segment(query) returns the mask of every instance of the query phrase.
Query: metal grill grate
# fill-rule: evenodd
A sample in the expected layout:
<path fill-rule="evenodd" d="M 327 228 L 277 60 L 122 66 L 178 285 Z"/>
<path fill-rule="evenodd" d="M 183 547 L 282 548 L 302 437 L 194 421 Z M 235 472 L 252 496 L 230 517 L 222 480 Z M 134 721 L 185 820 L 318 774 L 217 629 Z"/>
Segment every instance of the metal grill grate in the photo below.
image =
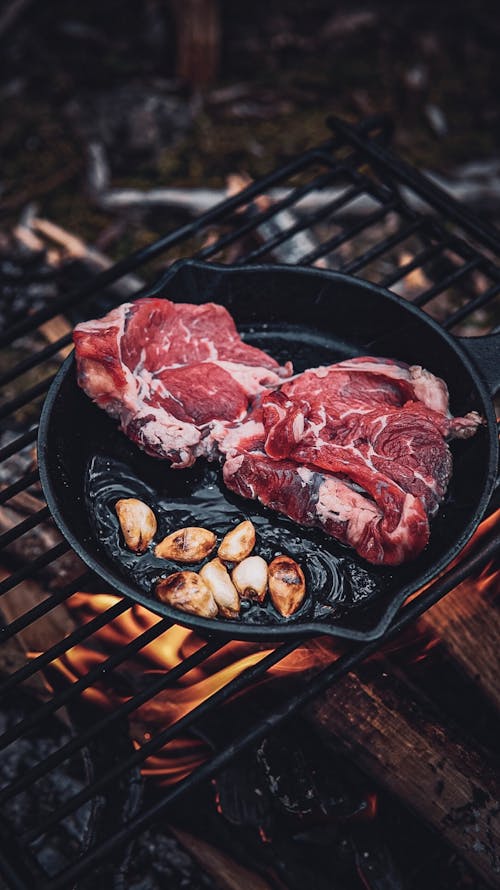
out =
<path fill-rule="evenodd" d="M 380 119 L 354 128 L 336 119 L 331 121 L 333 136 L 319 148 L 312 149 L 201 216 L 101 273 L 79 290 L 50 303 L 0 334 L 0 345 L 12 344 L 61 311 L 88 318 L 97 295 L 113 282 L 171 252 L 224 262 L 235 245 L 240 246 L 237 262 L 246 263 L 271 258 L 303 264 L 321 264 L 370 279 L 399 291 L 410 283 L 411 298 L 456 333 L 472 333 L 477 325 L 491 329 L 500 287 L 500 236 L 387 149 L 388 128 Z M 5 836 L 0 859 L 6 880 L 14 887 L 59 888 L 69 886 L 111 856 L 194 785 L 208 778 L 246 746 L 253 744 L 380 646 L 380 642 L 352 646 L 344 656 L 322 667 L 306 686 L 287 687 L 270 713 L 228 743 L 188 777 L 169 788 L 152 806 L 145 807 L 80 854 L 68 855 L 66 863 L 52 870 L 39 862 L 40 840 L 63 830 L 68 816 L 109 790 L 123 775 L 132 774 L 150 756 L 256 680 L 298 647 L 297 643 L 282 645 L 135 750 L 130 748 L 98 775 L 90 776 L 81 789 L 57 804 L 41 822 L 15 832 L 4 817 L 0 830 Z M 19 775 L 0 792 L 3 814 L 7 804 L 122 722 L 143 703 L 170 686 L 228 644 L 210 640 L 174 668 L 148 682 L 125 703 L 84 723 L 78 732 Z M 5 730 L 0 743 L 4 748 L 36 731 L 56 712 L 75 705 L 84 693 L 158 637 L 171 625 L 163 619 L 88 671 L 78 682 L 56 687 L 46 702 L 32 705 L 21 721 Z M 19 666 L 1 685 L 2 698 L 15 693 L 75 645 L 89 639 L 113 619 L 125 615 L 131 606 L 121 600 Z M 400 611 L 388 634 L 396 635 L 464 578 L 487 563 L 500 548 L 498 532 Z M 88 573 L 54 592 L 1 629 L 4 644 L 69 599 L 72 594 L 93 584 Z M 65 336 L 0 373 L 1 388 L 33 369 L 52 361 L 71 339 Z M 37 571 L 62 558 L 69 548 L 61 542 L 0 581 L 0 595 L 4 595 Z M 54 376 L 48 376 L 0 405 L 0 421 L 44 396 Z M 50 518 L 45 507 L 0 536 L 2 549 Z M 19 479 L 9 479 L 0 493 L 0 505 L 37 483 L 37 470 L 31 470 Z M 22 431 L 0 449 L 2 463 L 36 441 L 36 428 Z M 434 298 L 445 293 L 451 296 L 446 311 Z M 312 195 L 321 198 L 312 208 Z"/>

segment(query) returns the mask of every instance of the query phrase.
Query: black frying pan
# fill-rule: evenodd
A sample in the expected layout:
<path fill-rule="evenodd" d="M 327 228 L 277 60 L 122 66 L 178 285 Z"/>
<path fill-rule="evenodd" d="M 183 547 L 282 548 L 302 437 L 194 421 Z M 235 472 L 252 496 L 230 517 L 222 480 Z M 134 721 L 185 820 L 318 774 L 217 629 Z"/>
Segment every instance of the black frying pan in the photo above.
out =
<path fill-rule="evenodd" d="M 484 513 L 494 487 L 498 464 L 498 438 L 491 396 L 500 384 L 500 335 L 469 339 L 455 339 L 423 312 L 384 289 L 341 274 L 314 269 L 272 265 L 232 267 L 182 261 L 173 266 L 148 295 L 191 303 L 216 302 L 228 307 L 244 337 L 282 362 L 291 357 L 296 371 L 362 354 L 386 356 L 422 365 L 448 381 L 452 412 L 458 416 L 477 409 L 488 422 L 472 439 L 453 442 L 454 472 L 446 499 L 432 524 L 430 544 L 416 560 L 396 568 L 373 567 L 318 530 L 304 529 L 253 502 L 240 499 L 222 488 L 219 468 L 200 462 L 188 470 L 171 470 L 167 463 L 146 456 L 117 429 L 116 423 L 94 405 L 77 386 L 73 354 L 64 363 L 49 392 L 42 413 L 38 442 L 41 481 L 48 504 L 61 532 L 84 561 L 119 593 L 205 635 L 216 632 L 235 638 L 270 642 L 311 633 L 325 633 L 364 641 L 381 635 L 406 597 L 441 572 L 472 535 Z M 281 619 L 270 603 L 264 608 L 253 606 L 236 621 L 203 619 L 173 609 L 155 600 L 152 590 L 155 578 L 180 567 L 162 564 L 149 553 L 140 558 L 122 548 L 113 507 L 118 497 L 134 495 L 147 501 L 159 514 L 159 537 L 185 524 L 205 525 L 222 535 L 244 516 L 255 521 L 262 555 L 269 560 L 276 552 L 287 552 L 305 566 L 309 595 L 300 610 L 290 619 Z"/>

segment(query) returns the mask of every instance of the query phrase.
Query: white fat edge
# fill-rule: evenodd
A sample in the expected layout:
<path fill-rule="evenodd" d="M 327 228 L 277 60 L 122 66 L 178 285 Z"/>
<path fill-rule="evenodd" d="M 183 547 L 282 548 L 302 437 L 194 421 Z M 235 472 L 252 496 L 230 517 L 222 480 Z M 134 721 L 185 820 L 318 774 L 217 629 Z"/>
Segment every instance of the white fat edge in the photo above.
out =
<path fill-rule="evenodd" d="M 117 356 L 125 378 L 125 387 L 120 396 L 119 402 L 129 411 L 135 411 L 138 405 L 137 382 L 131 370 L 127 367 L 122 358 L 121 344 L 123 339 L 128 311 L 134 304 L 125 302 L 102 318 L 88 322 L 81 323 L 75 330 L 89 334 L 96 335 L 102 330 L 114 329 Z M 114 383 L 109 375 L 103 362 L 89 359 L 84 361 L 84 379 L 89 376 L 85 373 L 85 361 L 91 362 L 93 367 L 91 385 L 86 390 L 90 397 L 99 403 L 103 395 L 106 401 L 110 392 L 109 387 L 104 386 L 104 381 L 112 381 L 111 392 L 115 389 Z M 100 378 L 103 382 L 104 389 L 102 393 L 95 393 L 96 383 Z M 110 411 L 115 417 L 117 413 L 112 410 Z M 106 410 L 108 406 L 102 405 Z"/>
<path fill-rule="evenodd" d="M 223 360 L 217 360 L 214 363 L 227 372 L 236 380 L 245 391 L 246 395 L 253 395 L 267 390 L 272 387 L 277 387 L 281 385 L 283 381 L 274 370 L 265 368 L 261 366 L 247 365 L 242 363 Z"/>
<path fill-rule="evenodd" d="M 118 323 L 118 327 L 122 327 L 122 322 L 119 322 L 119 319 L 123 320 L 129 309 L 134 305 L 131 303 L 124 303 L 109 312 L 101 318 L 79 323 L 75 328 L 75 331 L 89 334 L 113 327 Z"/>
<path fill-rule="evenodd" d="M 116 335 L 117 351 L 121 367 L 125 375 L 126 381 L 125 389 L 121 396 L 120 400 L 128 411 L 136 411 L 139 406 L 140 409 L 140 400 L 138 394 L 138 382 L 130 368 L 126 365 L 122 356 L 122 343 L 125 332 L 126 323 L 128 315 L 128 310 L 134 305 L 130 303 L 126 303 L 117 308 L 122 311 L 112 310 L 117 313 L 116 317 L 120 320 L 116 330 Z"/>
<path fill-rule="evenodd" d="M 142 405 L 139 411 L 133 411 L 123 417 L 123 427 L 127 427 L 130 421 L 135 421 L 143 422 L 140 430 L 141 436 L 147 428 L 148 440 L 156 444 L 167 451 L 177 451 L 181 447 L 191 447 L 198 444 L 201 438 L 201 432 L 192 424 L 179 420 L 162 407 Z"/>
<path fill-rule="evenodd" d="M 429 408 L 450 418 L 452 417 L 449 408 L 449 392 L 445 381 L 419 365 L 414 365 L 409 367 L 410 378 L 416 397 Z"/>
<path fill-rule="evenodd" d="M 224 466 L 224 469 L 227 475 L 233 475 L 239 471 L 245 459 L 244 455 L 238 455 L 233 457 L 229 457 Z"/>
<path fill-rule="evenodd" d="M 218 363 L 218 351 L 214 344 L 212 339 L 208 337 L 199 338 L 199 342 L 207 345 L 208 349 L 208 357 L 204 358 L 203 361 Z"/>
<path fill-rule="evenodd" d="M 145 369 L 145 364 L 147 356 L 146 349 L 143 345 L 140 353 L 138 361 L 134 369 L 134 375 L 139 375 L 143 373 Z"/>
<path fill-rule="evenodd" d="M 321 484 L 318 491 L 318 500 L 316 506 L 316 513 L 321 522 L 325 523 L 330 519 L 343 522 L 349 525 L 349 534 L 351 542 L 356 543 L 361 537 L 368 523 L 379 522 L 383 519 L 383 512 L 374 501 L 364 497 L 353 490 L 341 480 L 334 476 L 327 476 Z M 346 499 L 341 498 L 343 493 Z"/>
<path fill-rule="evenodd" d="M 395 364 L 384 361 L 369 361 L 357 363 L 350 360 L 346 360 L 337 364 L 334 364 L 329 367 L 329 371 L 341 371 L 348 370 L 356 373 L 367 372 L 390 377 L 394 379 L 405 380 L 410 380 L 409 366 L 405 365 Z"/>
<path fill-rule="evenodd" d="M 187 344 L 188 343 L 190 343 L 192 338 L 192 334 L 190 329 L 185 323 L 182 318 L 177 319 L 179 323 L 179 327 L 184 331 Z"/>
<path fill-rule="evenodd" d="M 297 443 L 301 441 L 304 432 L 305 422 L 304 414 L 300 413 L 295 416 L 295 417 L 292 423 L 292 435 L 295 442 Z"/>
<path fill-rule="evenodd" d="M 222 426 L 223 422 L 217 422 L 214 426 L 214 436 L 219 443 L 222 453 L 229 455 L 233 452 L 238 452 L 241 441 L 250 438 L 265 438 L 265 431 L 262 423 L 252 420 L 248 420 L 233 428 L 229 427 L 223 428 Z"/>
<path fill-rule="evenodd" d="M 297 474 L 301 480 L 302 487 L 309 487 L 314 484 L 315 479 L 319 474 L 313 471 L 306 467 L 302 466 L 297 466 Z"/>

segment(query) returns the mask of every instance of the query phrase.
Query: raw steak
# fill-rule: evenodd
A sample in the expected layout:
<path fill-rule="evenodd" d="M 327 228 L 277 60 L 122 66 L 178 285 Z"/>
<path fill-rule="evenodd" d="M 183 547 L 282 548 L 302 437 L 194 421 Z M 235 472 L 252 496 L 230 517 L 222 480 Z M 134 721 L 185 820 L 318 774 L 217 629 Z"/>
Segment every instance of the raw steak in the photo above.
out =
<path fill-rule="evenodd" d="M 285 515 L 302 525 L 319 527 L 336 539 L 353 547 L 363 558 L 373 563 L 398 564 L 411 558 L 424 548 L 429 538 L 428 516 L 418 498 L 401 490 L 397 485 L 387 480 L 380 488 L 377 502 L 347 474 L 327 472 L 303 462 L 292 459 L 268 457 L 264 449 L 266 434 L 261 409 L 257 409 L 250 419 L 234 428 L 226 431 L 220 447 L 226 458 L 223 468 L 223 478 L 227 487 L 243 497 L 257 499 L 264 505 Z M 378 473 L 378 478 L 368 482 L 375 492 L 383 477 Z"/>
<path fill-rule="evenodd" d="M 361 556 L 373 563 L 397 564 L 419 555 L 429 538 L 428 516 L 434 515 L 446 491 L 452 468 L 451 455 L 444 437 L 472 436 L 481 420 L 475 411 L 463 418 L 452 418 L 448 409 L 448 391 L 443 381 L 421 368 L 372 357 L 364 357 L 305 372 L 262 399 L 262 405 L 241 428 L 226 431 L 220 447 L 227 457 L 223 476 L 228 487 L 246 497 L 252 497 L 303 524 L 320 526 L 330 535 L 354 547 Z"/>
<path fill-rule="evenodd" d="M 290 363 L 284 368 L 262 351 L 242 342 L 231 316 L 224 307 L 211 303 L 195 305 L 145 297 L 133 303 L 125 303 L 102 318 L 77 325 L 74 334 L 79 385 L 98 405 L 119 420 L 124 433 L 149 454 L 170 460 L 175 467 L 189 467 L 199 455 L 212 458 L 216 455 L 216 444 L 211 432 L 216 423 L 220 437 L 226 424 L 242 420 L 256 396 L 269 388 L 276 388 L 292 371 Z"/>
<path fill-rule="evenodd" d="M 374 357 L 363 357 L 308 371 L 284 382 L 292 371 L 290 362 L 283 368 L 265 353 L 242 342 L 229 313 L 222 306 L 181 304 L 159 299 L 144 299 L 118 307 L 100 320 L 79 324 L 74 333 L 79 384 L 99 406 L 118 419 L 124 432 L 149 454 L 170 460 L 175 467 L 189 467 L 198 456 L 224 459 L 223 474 L 227 487 L 245 497 L 254 498 L 305 526 L 318 526 L 374 564 L 396 564 L 417 557 L 429 539 L 429 523 L 445 494 L 453 466 L 446 438 L 472 436 L 482 419 L 474 412 L 460 419 L 450 416 L 446 383 L 420 367 Z"/>

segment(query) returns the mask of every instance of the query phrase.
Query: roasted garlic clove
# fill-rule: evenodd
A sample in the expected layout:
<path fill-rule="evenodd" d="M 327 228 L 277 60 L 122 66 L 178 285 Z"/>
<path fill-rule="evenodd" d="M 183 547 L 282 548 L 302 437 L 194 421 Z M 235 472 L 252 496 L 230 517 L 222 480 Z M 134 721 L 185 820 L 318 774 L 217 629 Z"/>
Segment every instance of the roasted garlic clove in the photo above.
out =
<path fill-rule="evenodd" d="M 199 572 L 200 576 L 210 590 L 217 604 L 220 614 L 226 618 L 236 618 L 240 610 L 240 602 L 237 591 L 233 583 L 225 566 L 219 558 L 215 558 L 204 565 Z"/>
<path fill-rule="evenodd" d="M 157 598 L 161 601 L 183 611 L 208 618 L 215 618 L 219 610 L 211 592 L 199 574 L 189 571 L 182 571 L 173 574 L 157 582 L 155 590 Z"/>
<path fill-rule="evenodd" d="M 284 555 L 281 555 L 272 560 L 269 566 L 269 591 L 272 602 L 282 616 L 289 617 L 297 610 L 303 601 L 306 591 L 305 579 L 301 568 L 293 559 Z"/>
<path fill-rule="evenodd" d="M 157 522 L 154 514 L 150 507 L 136 498 L 126 498 L 116 501 L 115 508 L 126 545 L 129 549 L 138 553 L 144 552 L 156 533 L 157 529 Z"/>
<path fill-rule="evenodd" d="M 239 562 L 248 557 L 255 545 L 256 538 L 255 527 L 251 521 L 245 520 L 225 535 L 218 549 L 218 555 L 220 559 L 232 562 Z"/>
<path fill-rule="evenodd" d="M 259 603 L 263 601 L 267 590 L 268 570 L 267 564 L 263 558 L 259 556 L 252 556 L 246 558 L 235 567 L 231 574 L 232 580 L 241 598 L 255 600 Z"/>
<path fill-rule="evenodd" d="M 208 556 L 216 544 L 216 535 L 207 529 L 199 527 L 184 527 L 166 536 L 155 548 L 154 552 L 157 557 L 173 560 L 179 562 L 194 563 L 199 562 Z"/>

